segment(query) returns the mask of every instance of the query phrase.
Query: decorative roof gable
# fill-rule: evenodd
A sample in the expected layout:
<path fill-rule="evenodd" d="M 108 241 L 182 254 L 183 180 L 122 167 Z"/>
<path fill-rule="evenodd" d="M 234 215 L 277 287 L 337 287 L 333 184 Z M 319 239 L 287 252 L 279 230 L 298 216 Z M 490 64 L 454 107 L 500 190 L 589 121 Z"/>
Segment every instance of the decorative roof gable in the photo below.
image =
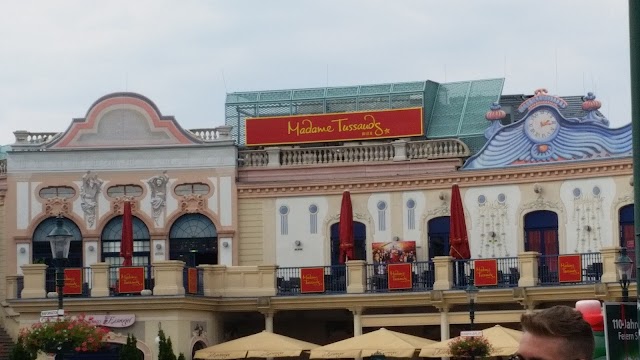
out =
<path fill-rule="evenodd" d="M 586 116 L 578 118 L 565 118 L 559 110 L 567 104 L 562 98 L 548 95 L 545 89 L 538 89 L 535 96 L 520 104 L 518 111 L 527 113 L 521 121 L 505 126 L 500 125 L 500 119 L 505 116 L 499 105 L 494 104 L 486 117 L 492 123 L 485 133 L 488 141 L 480 151 L 468 159 L 463 167 L 467 169 L 490 168 L 568 161 L 588 160 L 604 158 L 630 156 L 632 151 L 632 141 L 631 124 L 615 129 L 608 128 L 609 121 L 596 113 L 601 105 L 590 92 L 585 98 L 582 107 L 587 112 Z"/>
<path fill-rule="evenodd" d="M 141 95 L 133 93 L 115 93 L 103 97 L 96 101 L 89 109 L 85 118 L 74 119 L 69 128 L 45 147 L 53 149 L 90 148 L 142 147 L 155 146 L 174 146 L 198 144 L 203 142 L 183 129 L 172 116 L 163 116 L 153 102 Z"/>

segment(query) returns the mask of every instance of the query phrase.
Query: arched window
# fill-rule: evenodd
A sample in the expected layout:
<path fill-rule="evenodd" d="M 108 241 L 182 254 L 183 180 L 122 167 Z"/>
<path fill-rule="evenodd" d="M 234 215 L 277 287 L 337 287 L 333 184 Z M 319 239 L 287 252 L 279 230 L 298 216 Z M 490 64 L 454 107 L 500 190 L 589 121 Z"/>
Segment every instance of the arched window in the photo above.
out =
<path fill-rule="evenodd" d="M 354 260 L 366 260 L 366 225 L 360 222 L 354 221 L 353 225 L 354 241 Z M 331 260 L 331 265 L 337 265 L 341 263 L 339 261 L 340 257 L 339 223 L 339 222 L 330 226 Z"/>
<path fill-rule="evenodd" d="M 76 193 L 72 187 L 66 186 L 55 186 L 51 187 L 42 188 L 39 193 L 40 197 L 46 199 L 58 197 L 60 198 L 64 198 L 68 199 L 74 197 Z"/>
<path fill-rule="evenodd" d="M 102 250 L 102 261 L 112 265 L 120 266 L 124 260 L 120 256 L 120 249 L 122 233 L 122 228 L 123 216 L 117 216 L 107 223 L 103 230 L 101 238 Z M 132 264 L 136 266 L 148 265 L 150 262 L 150 235 L 147 227 L 138 217 L 132 217 L 133 233 L 133 238 L 134 242 Z"/>
<path fill-rule="evenodd" d="M 449 215 L 430 219 L 427 225 L 428 232 L 429 260 L 436 256 L 449 256 L 449 247 L 450 219 Z"/>
<path fill-rule="evenodd" d="M 534 251 L 540 253 L 541 257 L 539 261 L 539 276 L 546 281 L 552 282 L 557 281 L 557 271 L 559 247 L 558 236 L 558 217 L 556 213 L 551 211 L 536 211 L 524 215 L 524 245 L 525 251 Z"/>
<path fill-rule="evenodd" d="M 51 267 L 52 258 L 50 242 L 47 236 L 56 226 L 57 217 L 51 217 L 42 221 L 35 229 L 32 240 L 33 241 L 32 260 L 33 263 L 44 263 Z M 73 236 L 70 245 L 68 261 L 66 267 L 83 267 L 82 236 L 79 229 L 74 222 L 66 218 L 62 218 L 63 226 L 67 228 Z"/>
<path fill-rule="evenodd" d="M 169 236 L 169 258 L 172 260 L 179 260 L 184 261 L 187 266 L 195 266 L 203 264 L 218 264 L 217 241 L 217 231 L 213 223 L 205 216 L 201 214 L 186 214 L 177 219 L 171 228 Z"/>
<path fill-rule="evenodd" d="M 630 204 L 620 208 L 619 213 L 620 245 L 622 247 L 627 247 L 627 254 L 632 260 L 634 264 L 632 267 L 633 271 L 633 275 L 635 279 L 636 268 L 635 263 L 635 250 L 634 227 L 634 205 Z"/>

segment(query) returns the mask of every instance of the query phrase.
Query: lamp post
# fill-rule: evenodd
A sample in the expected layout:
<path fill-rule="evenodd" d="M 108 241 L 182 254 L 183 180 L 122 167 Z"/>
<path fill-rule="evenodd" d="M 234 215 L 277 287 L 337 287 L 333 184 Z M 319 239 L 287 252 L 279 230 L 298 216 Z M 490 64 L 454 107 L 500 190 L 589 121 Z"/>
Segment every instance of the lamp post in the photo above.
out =
<path fill-rule="evenodd" d="M 475 312 L 475 303 L 478 297 L 479 289 L 474 285 L 474 281 L 473 276 L 469 277 L 468 285 L 465 290 L 469 303 L 470 330 L 473 330 L 474 326 Z"/>
<path fill-rule="evenodd" d="M 629 295 L 628 290 L 631 276 L 632 272 L 632 266 L 633 264 L 630 258 L 627 254 L 627 249 L 623 247 L 620 251 L 620 256 L 616 259 L 615 263 L 616 267 L 619 277 L 619 282 L 621 286 L 622 290 L 622 294 L 623 302 L 629 302 Z"/>
<path fill-rule="evenodd" d="M 58 296 L 58 315 L 64 315 L 63 300 L 64 274 L 64 268 L 65 262 L 68 257 L 70 242 L 73 236 L 68 229 L 64 226 L 62 217 L 58 216 L 56 220 L 56 225 L 47 236 L 50 243 L 53 260 L 56 270 L 56 284 Z"/>

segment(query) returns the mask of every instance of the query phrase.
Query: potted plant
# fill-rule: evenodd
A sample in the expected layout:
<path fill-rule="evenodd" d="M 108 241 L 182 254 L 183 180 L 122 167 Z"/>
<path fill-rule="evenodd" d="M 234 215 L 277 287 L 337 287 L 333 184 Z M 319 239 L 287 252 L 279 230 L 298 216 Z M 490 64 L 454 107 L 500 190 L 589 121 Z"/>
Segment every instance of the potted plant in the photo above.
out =
<path fill-rule="evenodd" d="M 103 346 L 105 336 L 110 330 L 96 325 L 83 316 L 74 316 L 55 319 L 41 323 L 35 323 L 29 328 L 22 329 L 19 336 L 20 341 L 22 345 L 34 358 L 39 351 L 58 354 L 77 352 L 90 352 L 99 350 Z"/>
<path fill-rule="evenodd" d="M 465 337 L 462 336 L 450 342 L 449 347 L 450 354 L 455 357 L 466 358 L 480 358 L 489 356 L 489 355 L 493 349 L 487 339 L 481 336 Z"/>

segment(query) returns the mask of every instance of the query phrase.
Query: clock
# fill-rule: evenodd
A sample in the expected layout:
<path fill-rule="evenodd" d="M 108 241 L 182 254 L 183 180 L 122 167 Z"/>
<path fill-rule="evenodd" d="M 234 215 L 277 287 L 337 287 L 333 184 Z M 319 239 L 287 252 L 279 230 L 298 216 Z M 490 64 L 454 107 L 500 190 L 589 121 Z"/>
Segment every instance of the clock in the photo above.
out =
<path fill-rule="evenodd" d="M 544 143 L 553 139 L 559 130 L 559 124 L 555 115 L 552 111 L 545 109 L 540 109 L 531 114 L 527 119 L 524 126 L 524 130 L 529 139 L 536 143 Z"/>

